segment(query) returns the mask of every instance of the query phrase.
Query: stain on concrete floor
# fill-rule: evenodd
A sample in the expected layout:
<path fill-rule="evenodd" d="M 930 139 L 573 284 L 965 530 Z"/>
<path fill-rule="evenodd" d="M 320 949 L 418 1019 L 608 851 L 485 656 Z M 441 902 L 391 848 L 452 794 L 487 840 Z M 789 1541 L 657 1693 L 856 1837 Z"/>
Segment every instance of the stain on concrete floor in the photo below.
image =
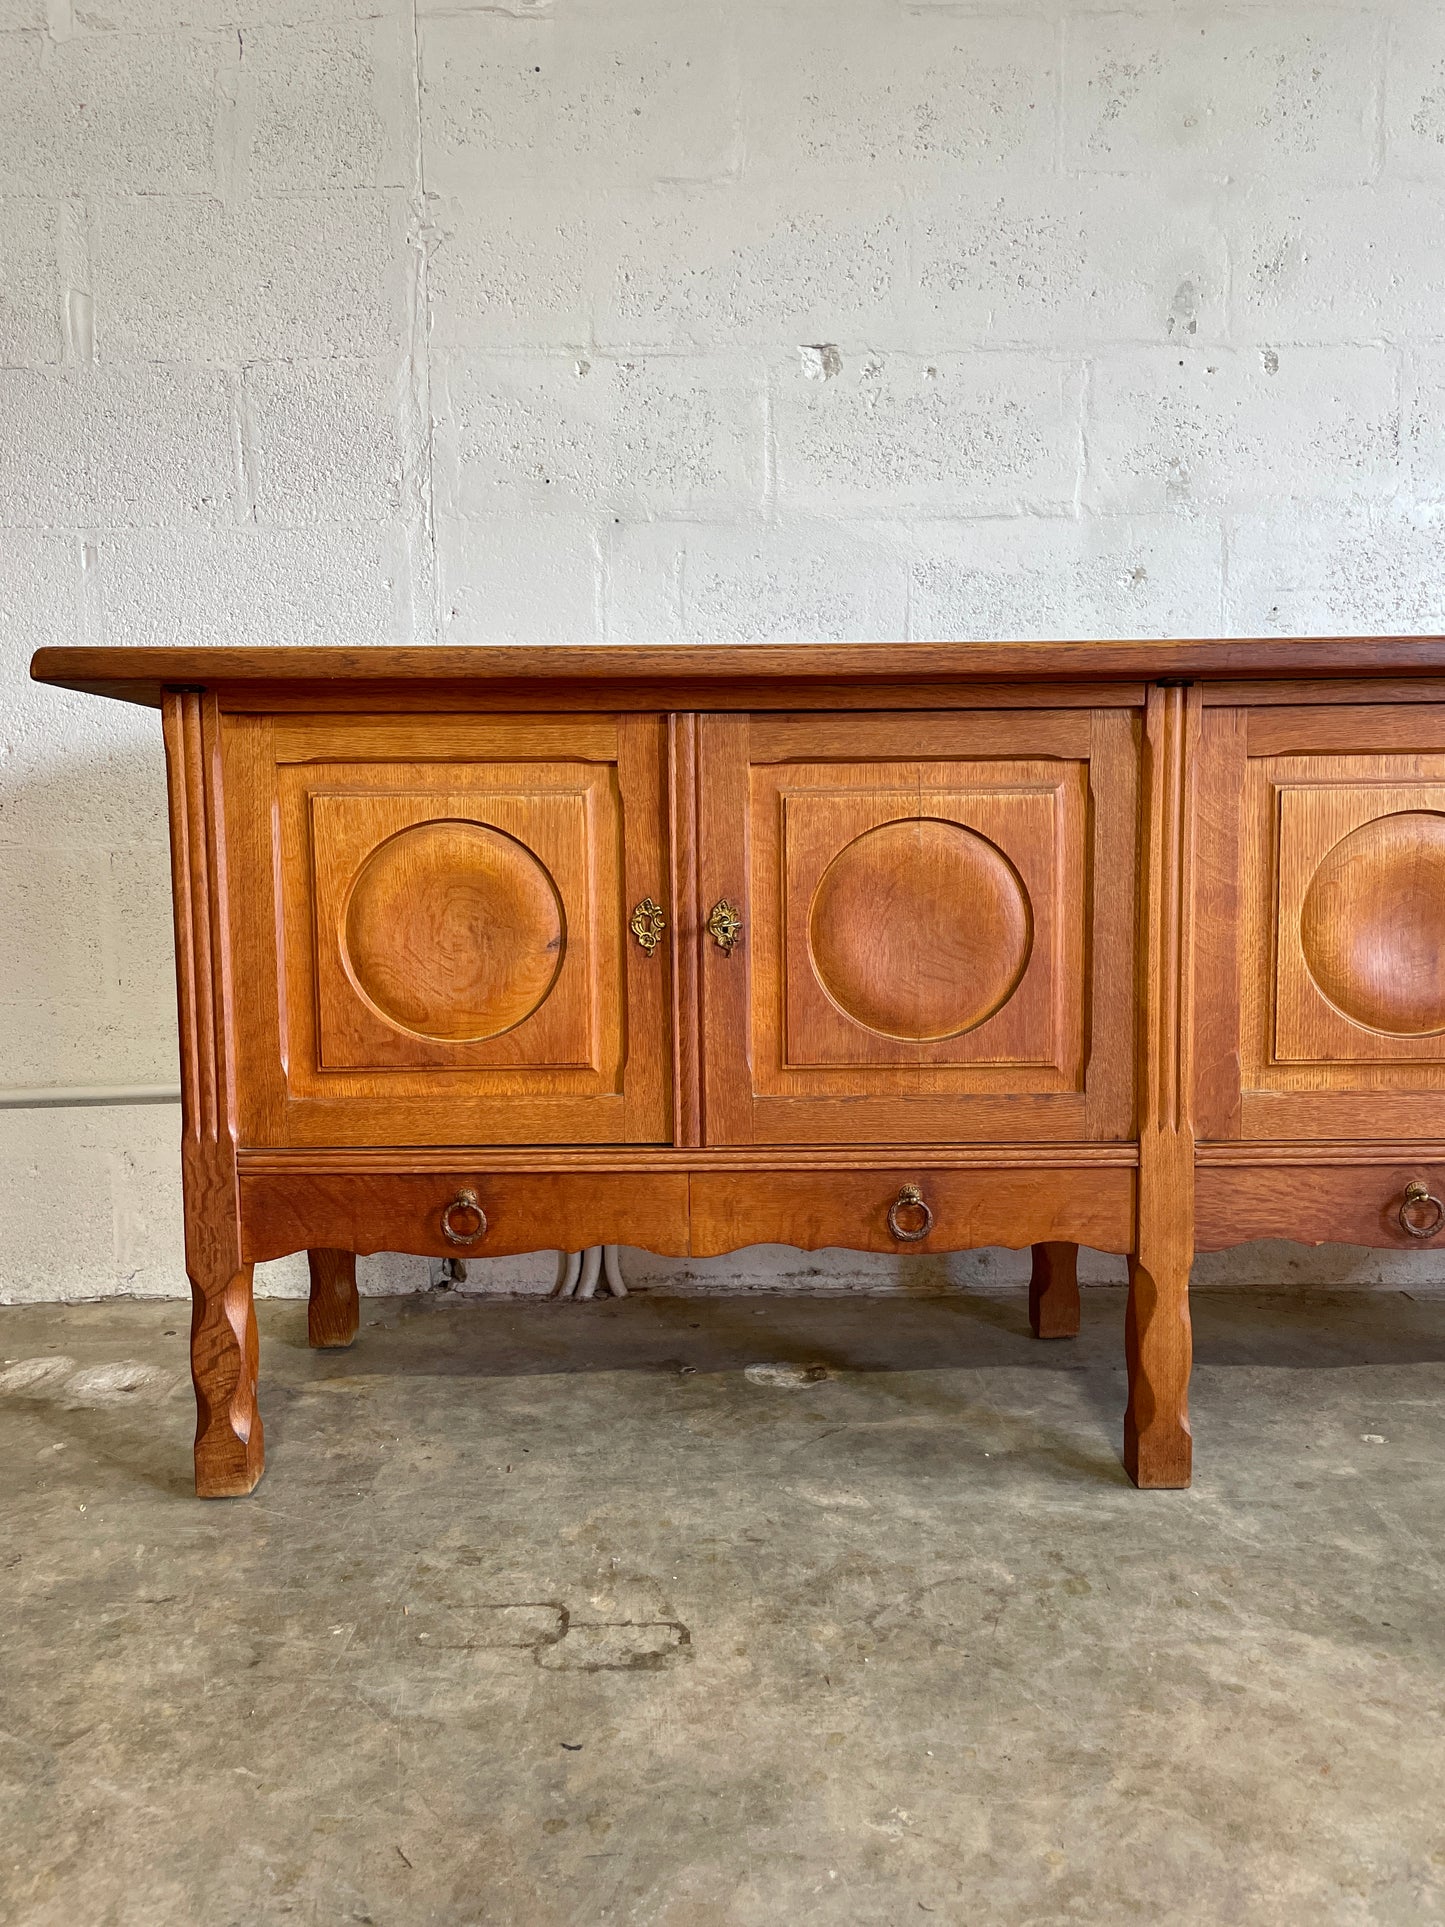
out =
<path fill-rule="evenodd" d="M 1322 1292 L 1197 1293 L 1196 1486 L 1186 1494 L 1136 1494 L 1119 1468 L 1122 1292 L 1091 1289 L 1079 1342 L 1034 1345 L 1014 1298 L 659 1299 L 577 1305 L 369 1300 L 353 1352 L 309 1353 L 303 1305 L 261 1306 L 269 1473 L 251 1500 L 205 1505 L 190 1498 L 186 1314 L 172 1303 L 0 1309 L 0 1921 L 37 1927 L 256 1927 L 256 1923 L 666 1923 L 668 1927 L 944 1922 L 1406 1923 L 1445 1917 L 1445 1574 L 1445 1298 Z M 752 1377 L 757 1363 L 826 1368 Z"/>

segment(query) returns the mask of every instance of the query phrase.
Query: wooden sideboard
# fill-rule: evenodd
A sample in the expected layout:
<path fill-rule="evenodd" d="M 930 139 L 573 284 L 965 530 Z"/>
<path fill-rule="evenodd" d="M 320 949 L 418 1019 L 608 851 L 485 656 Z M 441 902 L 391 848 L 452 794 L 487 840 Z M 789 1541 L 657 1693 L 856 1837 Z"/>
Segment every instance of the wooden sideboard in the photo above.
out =
<path fill-rule="evenodd" d="M 192 1283 L 197 1492 L 246 1494 L 264 1469 L 252 1265 L 305 1248 L 311 1256 L 313 1344 L 349 1344 L 357 1329 L 355 1254 L 484 1255 L 622 1241 L 672 1255 L 721 1253 L 763 1241 L 928 1254 L 984 1245 L 1033 1246 L 1032 1323 L 1042 1337 L 1078 1329 L 1077 1246 L 1128 1255 L 1126 1467 L 1139 1486 L 1183 1487 L 1191 1475 L 1189 1269 L 1195 1251 L 1266 1236 L 1406 1249 L 1440 1241 L 1445 1198 L 1445 639 L 617 649 L 45 649 L 31 666 L 37 680 L 160 707 L 167 750 L 181 1040 L 187 1269 Z"/>

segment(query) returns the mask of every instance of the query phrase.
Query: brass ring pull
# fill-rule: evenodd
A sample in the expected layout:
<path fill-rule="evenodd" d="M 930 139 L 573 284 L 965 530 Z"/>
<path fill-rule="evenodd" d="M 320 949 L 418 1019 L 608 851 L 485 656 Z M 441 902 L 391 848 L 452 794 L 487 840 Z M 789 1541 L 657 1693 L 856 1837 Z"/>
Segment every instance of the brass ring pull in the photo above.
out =
<path fill-rule="evenodd" d="M 917 1242 L 926 1238 L 933 1228 L 934 1216 L 931 1209 L 925 1201 L 918 1186 L 912 1184 L 903 1186 L 896 1200 L 890 1205 L 887 1215 L 888 1227 L 894 1238 L 902 1242 Z M 913 1228 L 904 1227 L 899 1215 L 904 1211 L 921 1215 Z"/>
<path fill-rule="evenodd" d="M 666 929 L 666 917 L 661 907 L 649 896 L 640 901 L 632 911 L 629 927 L 640 948 L 650 957 L 656 952 Z"/>
<path fill-rule="evenodd" d="M 1436 1235 L 1445 1224 L 1445 1205 L 1431 1194 L 1426 1184 L 1417 1180 L 1407 1184 L 1398 1215 L 1402 1229 L 1410 1236 L 1419 1239 L 1427 1239 Z M 1422 1206 L 1429 1206 L 1434 1214 L 1429 1222 L 1422 1225 L 1412 1221 L 1412 1215 Z"/>
<path fill-rule="evenodd" d="M 743 928 L 741 915 L 725 897 L 714 905 L 708 917 L 706 928 L 724 955 L 730 955 L 737 942 Z"/>
<path fill-rule="evenodd" d="M 487 1219 L 476 1192 L 470 1189 L 462 1189 L 441 1211 L 440 1228 L 447 1241 L 457 1246 L 468 1247 L 476 1243 L 487 1232 Z M 475 1229 L 468 1231 L 458 1230 L 453 1222 L 453 1213 L 468 1213 L 477 1220 Z"/>

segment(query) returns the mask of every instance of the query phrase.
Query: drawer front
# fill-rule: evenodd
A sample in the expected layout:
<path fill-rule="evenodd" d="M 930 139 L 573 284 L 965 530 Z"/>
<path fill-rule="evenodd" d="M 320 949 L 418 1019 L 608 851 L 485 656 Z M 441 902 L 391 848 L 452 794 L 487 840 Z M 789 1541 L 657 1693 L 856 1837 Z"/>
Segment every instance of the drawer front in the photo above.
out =
<path fill-rule="evenodd" d="M 1445 1133 L 1445 706 L 1325 705 L 1205 712 L 1199 772 L 1201 910 L 1198 991 L 1199 1136 L 1206 1138 L 1413 1139 Z"/>
<path fill-rule="evenodd" d="M 664 1141 L 670 1125 L 669 945 L 639 942 L 629 926 L 642 898 L 668 903 L 662 806 L 663 726 L 653 717 L 231 717 L 225 737 L 232 935 L 239 1028 L 242 1140 L 256 1145 Z"/>
<path fill-rule="evenodd" d="M 1400 1250 L 1438 1249 L 1445 1245 L 1445 1162 L 1410 1159 L 1388 1164 L 1323 1163 L 1230 1165 L 1204 1163 L 1196 1177 L 1196 1243 L 1199 1250 L 1219 1249 L 1258 1239 L 1278 1239 L 1307 1244 L 1334 1242 Z"/>
<path fill-rule="evenodd" d="M 1074 1242 L 1119 1253 L 1130 1249 L 1134 1222 L 1134 1171 L 1127 1167 L 982 1170 L 939 1170 L 901 1164 L 891 1168 L 819 1173 L 772 1171 L 695 1173 L 691 1182 L 691 1246 L 694 1256 L 716 1255 L 756 1244 L 779 1243 L 811 1250 L 831 1247 L 897 1253 L 932 1253 L 986 1246 L 1018 1248 L 1037 1242 Z"/>
<path fill-rule="evenodd" d="M 489 1174 L 485 1168 L 461 1164 L 452 1170 L 397 1177 L 373 1173 L 241 1171 L 241 1192 L 244 1256 L 255 1263 L 309 1248 L 327 1247 L 364 1254 L 389 1250 L 434 1257 L 488 1257 L 549 1249 L 578 1250 L 601 1243 L 627 1243 L 669 1256 L 688 1253 L 688 1180 L 685 1172 L 626 1176 L 593 1173 Z"/>
<path fill-rule="evenodd" d="M 704 716 L 699 727 L 699 861 L 706 1142 L 712 1144 L 937 1143 L 1122 1138 L 1130 1133 L 1137 749 L 1135 719 L 1126 711 L 1030 711 L 867 716 Z"/>

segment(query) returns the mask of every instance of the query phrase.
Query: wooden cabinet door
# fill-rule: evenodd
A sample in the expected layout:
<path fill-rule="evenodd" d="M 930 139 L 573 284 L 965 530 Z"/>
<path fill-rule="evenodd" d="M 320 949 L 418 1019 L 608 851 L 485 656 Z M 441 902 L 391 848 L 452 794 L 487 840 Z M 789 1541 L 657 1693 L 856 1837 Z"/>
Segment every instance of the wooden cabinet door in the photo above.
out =
<path fill-rule="evenodd" d="M 705 717 L 699 720 L 699 903 L 705 1142 L 716 1144 L 1088 1140 L 1131 1133 L 1138 723 L 1129 711 L 1075 711 Z"/>
<path fill-rule="evenodd" d="M 642 945 L 628 927 L 641 899 L 665 906 L 664 726 L 655 718 L 301 717 L 231 717 L 225 755 L 243 1136 L 251 1144 L 488 1144 L 662 1141 L 669 1131 L 668 944 Z"/>
<path fill-rule="evenodd" d="M 1198 767 L 1197 1123 L 1203 1138 L 1400 1139 L 1441 1136 L 1445 1117 L 1445 706 L 1421 705 L 1290 705 L 1204 710 Z"/>

